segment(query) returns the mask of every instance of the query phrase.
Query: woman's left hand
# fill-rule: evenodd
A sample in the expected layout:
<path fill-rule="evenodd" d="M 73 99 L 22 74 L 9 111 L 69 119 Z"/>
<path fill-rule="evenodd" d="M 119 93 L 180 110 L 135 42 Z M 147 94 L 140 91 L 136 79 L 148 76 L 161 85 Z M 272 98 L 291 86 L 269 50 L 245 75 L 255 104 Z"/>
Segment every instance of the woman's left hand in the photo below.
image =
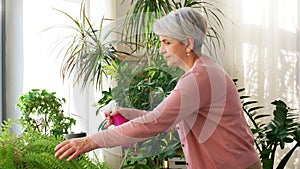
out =
<path fill-rule="evenodd" d="M 94 149 L 99 148 L 96 143 L 94 143 L 89 137 L 86 137 L 82 138 L 76 138 L 64 141 L 57 145 L 55 148 L 56 154 L 55 152 L 55 157 L 59 158 L 60 161 L 68 156 L 69 156 L 67 160 L 68 161 L 70 161 L 82 154 L 90 151 Z"/>

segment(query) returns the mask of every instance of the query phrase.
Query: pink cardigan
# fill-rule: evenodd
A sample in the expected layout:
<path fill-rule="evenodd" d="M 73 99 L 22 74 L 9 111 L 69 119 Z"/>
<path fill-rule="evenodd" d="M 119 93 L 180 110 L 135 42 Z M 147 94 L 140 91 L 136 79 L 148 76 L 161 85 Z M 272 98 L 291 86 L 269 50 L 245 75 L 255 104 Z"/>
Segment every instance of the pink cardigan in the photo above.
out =
<path fill-rule="evenodd" d="M 101 148 L 133 143 L 145 140 L 160 133 L 175 127 L 178 131 L 187 164 L 187 168 L 192 169 L 244 169 L 250 166 L 259 160 L 259 156 L 254 147 L 253 137 L 244 116 L 236 87 L 230 77 L 208 56 L 202 56 L 195 62 L 193 67 L 180 78 L 175 88 L 167 98 L 152 111 L 148 112 L 132 109 L 126 112 L 121 112 L 123 116 L 131 120 L 120 126 L 94 134 L 89 137 Z"/>

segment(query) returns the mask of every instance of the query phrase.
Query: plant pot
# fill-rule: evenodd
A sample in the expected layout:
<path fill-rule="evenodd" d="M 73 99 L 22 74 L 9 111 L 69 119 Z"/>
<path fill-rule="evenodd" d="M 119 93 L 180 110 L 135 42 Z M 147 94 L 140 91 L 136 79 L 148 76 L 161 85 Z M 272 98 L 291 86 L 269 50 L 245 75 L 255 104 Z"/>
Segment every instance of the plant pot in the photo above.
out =
<path fill-rule="evenodd" d="M 87 134 L 84 132 L 80 133 L 76 133 L 64 134 L 64 138 L 68 140 L 69 139 L 76 138 L 85 137 Z"/>

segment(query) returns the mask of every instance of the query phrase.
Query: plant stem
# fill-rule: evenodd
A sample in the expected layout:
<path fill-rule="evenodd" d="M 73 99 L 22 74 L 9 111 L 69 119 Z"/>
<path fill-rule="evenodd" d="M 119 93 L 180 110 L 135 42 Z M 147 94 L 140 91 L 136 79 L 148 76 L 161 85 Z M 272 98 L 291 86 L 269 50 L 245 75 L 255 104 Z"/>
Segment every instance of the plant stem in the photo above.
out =
<path fill-rule="evenodd" d="M 283 168 L 287 165 L 286 164 L 294 152 L 299 146 L 300 148 L 300 142 L 297 142 L 297 143 L 284 157 L 280 162 L 277 167 L 276 169 L 285 169 Z"/>
<path fill-rule="evenodd" d="M 272 148 L 271 159 L 272 160 L 272 166 L 274 166 L 274 159 L 275 159 L 276 149 L 277 149 L 278 143 L 275 143 L 273 148 Z M 272 168 L 273 168 L 273 167 Z"/>

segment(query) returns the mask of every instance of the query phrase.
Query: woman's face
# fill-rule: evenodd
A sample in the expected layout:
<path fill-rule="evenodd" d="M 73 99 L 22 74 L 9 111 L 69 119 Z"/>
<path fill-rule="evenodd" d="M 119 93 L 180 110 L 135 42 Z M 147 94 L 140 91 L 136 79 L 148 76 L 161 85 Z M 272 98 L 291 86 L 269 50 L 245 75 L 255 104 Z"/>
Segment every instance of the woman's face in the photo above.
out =
<path fill-rule="evenodd" d="M 160 36 L 161 45 L 160 48 L 160 54 L 163 54 L 169 66 L 177 66 L 181 68 L 185 67 L 185 62 L 187 54 L 186 51 L 187 46 L 183 43 L 175 39 L 165 36 Z"/>

